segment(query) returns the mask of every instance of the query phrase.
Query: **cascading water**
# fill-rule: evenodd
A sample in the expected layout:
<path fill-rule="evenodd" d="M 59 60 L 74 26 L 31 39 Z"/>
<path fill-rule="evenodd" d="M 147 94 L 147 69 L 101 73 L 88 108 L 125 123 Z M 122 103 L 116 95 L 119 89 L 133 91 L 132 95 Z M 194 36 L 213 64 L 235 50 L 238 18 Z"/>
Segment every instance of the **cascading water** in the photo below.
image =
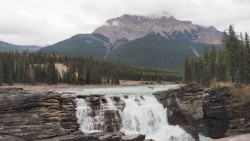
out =
<path fill-rule="evenodd" d="M 80 123 L 80 129 L 84 132 L 102 131 L 106 131 L 109 126 L 120 126 L 119 128 L 115 128 L 114 131 L 120 130 L 125 133 L 138 133 L 146 135 L 146 138 L 151 139 L 158 141 L 193 141 L 194 139 L 188 134 L 178 126 L 172 126 L 168 124 L 166 115 L 166 111 L 160 103 L 152 96 L 148 96 L 132 95 L 130 96 L 121 96 L 116 100 L 110 96 L 105 96 L 105 98 L 99 98 L 99 102 L 100 108 L 91 108 L 91 103 L 83 99 L 77 99 L 77 113 L 78 123 Z M 112 110 L 115 114 L 114 116 L 104 117 Z M 111 122 L 108 118 L 112 118 Z M 113 111 L 117 111 L 117 113 Z M 96 101 L 93 102 L 97 103 Z M 109 120 L 109 122 L 106 121 Z"/>
<path fill-rule="evenodd" d="M 91 107 L 89 107 L 87 102 L 83 99 L 77 99 L 77 108 L 76 115 L 78 119 L 78 123 L 80 124 L 80 130 L 82 130 L 84 132 L 94 132 L 99 130 L 95 130 L 95 126 L 101 125 L 105 124 L 103 122 L 104 118 L 102 114 L 100 114 L 94 118 L 91 117 L 90 114 L 92 111 Z"/>
<path fill-rule="evenodd" d="M 132 96 L 129 98 L 124 100 L 126 104 L 126 106 L 121 114 L 122 116 L 122 128 L 121 130 L 126 133 L 133 132 L 134 132 L 146 135 L 146 138 L 151 139 L 153 139 L 157 141 L 166 141 L 170 140 L 179 141 L 189 141 L 193 140 L 193 138 L 183 130 L 177 126 L 170 126 L 167 121 L 166 112 L 162 105 L 158 102 L 156 98 L 149 96 Z"/>

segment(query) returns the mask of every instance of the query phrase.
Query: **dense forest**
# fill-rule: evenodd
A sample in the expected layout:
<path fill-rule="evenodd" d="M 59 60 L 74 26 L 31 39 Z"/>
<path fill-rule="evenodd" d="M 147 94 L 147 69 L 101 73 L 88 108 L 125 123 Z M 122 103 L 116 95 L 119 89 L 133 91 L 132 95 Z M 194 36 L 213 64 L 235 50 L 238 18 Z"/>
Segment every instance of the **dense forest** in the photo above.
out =
<path fill-rule="evenodd" d="M 232 25 L 230 25 L 228 30 L 224 32 L 224 36 L 222 41 L 224 48 L 220 51 L 216 53 L 215 46 L 210 52 L 206 47 L 203 57 L 193 58 L 185 58 L 185 66 L 184 77 L 185 83 L 189 83 L 196 82 L 206 86 L 210 85 L 212 83 L 220 81 L 230 81 L 234 83 L 250 83 L 250 54 L 249 37 L 247 33 L 245 33 L 245 38 L 240 32 L 240 35 L 237 35 Z"/>
<path fill-rule="evenodd" d="M 48 54 L 43 53 L 39 52 L 35 53 L 22 52 L 24 53 L 12 52 L 6 52 L 4 53 L 0 53 L 0 84 L 4 83 L 8 84 L 19 83 L 25 83 L 29 84 L 42 83 L 57 84 L 57 83 L 80 84 L 118 84 L 120 80 L 126 80 L 149 81 L 181 81 L 183 77 L 181 73 L 169 71 L 143 69 L 130 66 L 122 63 L 96 60 L 92 58 L 77 57 L 73 57 L 68 55 Z"/>

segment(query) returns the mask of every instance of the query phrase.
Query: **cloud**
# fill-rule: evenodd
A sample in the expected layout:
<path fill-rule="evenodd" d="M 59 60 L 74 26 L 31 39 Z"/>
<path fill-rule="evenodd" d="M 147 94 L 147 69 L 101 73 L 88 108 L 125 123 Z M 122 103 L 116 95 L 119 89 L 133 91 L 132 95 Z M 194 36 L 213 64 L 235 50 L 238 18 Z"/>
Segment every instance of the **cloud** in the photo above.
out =
<path fill-rule="evenodd" d="M 188 20 L 194 23 L 208 26 L 212 25 L 222 31 L 226 29 L 229 24 L 234 24 L 238 32 L 250 32 L 249 26 L 250 12 L 249 6 L 250 2 L 247 0 L 153 0 L 107 0 L 103 1 L 97 0 L 21 0 L 0 0 L 1 5 L 0 6 L 0 40 L 17 44 L 30 44 L 41 45 L 52 44 L 58 41 L 63 40 L 78 33 L 91 33 L 96 28 L 104 24 L 107 19 L 118 17 L 124 14 L 151 15 L 174 15 L 177 19 L 184 20 Z"/>

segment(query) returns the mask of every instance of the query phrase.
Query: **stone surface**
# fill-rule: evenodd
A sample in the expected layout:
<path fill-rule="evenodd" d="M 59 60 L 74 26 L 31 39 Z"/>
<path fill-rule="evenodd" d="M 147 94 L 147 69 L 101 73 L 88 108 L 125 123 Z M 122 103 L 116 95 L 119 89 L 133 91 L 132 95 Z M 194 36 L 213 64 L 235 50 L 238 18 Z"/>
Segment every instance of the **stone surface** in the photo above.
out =
<path fill-rule="evenodd" d="M 182 21 L 178 20 L 172 16 L 170 17 L 165 16 L 151 17 L 142 16 L 134 15 L 123 15 L 123 16 L 107 20 L 104 25 L 96 29 L 93 33 L 99 33 L 109 38 L 111 43 L 114 44 L 125 42 L 141 38 L 153 32 L 167 38 L 176 38 L 176 39 L 185 37 L 186 39 L 198 42 L 212 44 L 221 44 L 222 32 L 218 31 L 215 27 L 207 27 L 199 25 L 194 24 L 189 21 Z M 182 33 L 181 37 L 177 36 Z"/>
<path fill-rule="evenodd" d="M 0 141 L 26 141 L 26 140 L 18 137 L 5 135 L 0 135 Z"/>
<path fill-rule="evenodd" d="M 122 141 L 135 141 L 144 140 L 145 139 L 145 135 L 136 134 L 132 134 L 130 135 L 126 135 L 121 137 Z"/>
<path fill-rule="evenodd" d="M 116 110 L 105 110 L 105 105 L 102 104 L 106 100 L 103 95 L 83 96 L 78 96 L 78 98 L 83 98 L 90 103 L 91 107 L 96 110 L 93 115 L 97 114 L 95 112 L 104 112 L 105 118 L 107 119 L 105 122 L 105 132 L 101 132 L 88 134 L 79 131 L 79 125 L 77 124 L 76 111 L 76 97 L 72 94 L 65 93 L 43 92 L 38 92 L 26 91 L 20 88 L 15 88 L 13 89 L 0 89 L 0 141 L 31 141 L 35 140 L 44 141 L 122 141 L 125 136 L 126 139 L 129 135 L 119 132 L 114 132 L 120 130 L 120 120 Z M 117 107 L 124 108 L 125 103 L 116 97 L 111 97 Z M 146 137 L 143 135 L 132 135 L 131 140 L 126 141 L 143 141 Z"/>
<path fill-rule="evenodd" d="M 34 93 L 30 91 L 25 91 L 21 89 L 1 89 L 0 92 L 0 134 L 18 136 L 30 140 L 40 139 L 53 137 L 71 133 L 78 130 L 78 126 L 76 122 L 75 111 L 75 104 L 74 99 L 76 98 L 69 95 L 61 96 L 61 94 L 55 93 Z"/>
<path fill-rule="evenodd" d="M 229 88 L 220 88 L 213 90 L 205 89 L 196 84 L 190 84 L 185 86 L 178 89 L 171 90 L 159 92 L 155 93 L 154 95 L 163 105 L 167 110 L 167 114 L 169 123 L 175 125 L 179 125 L 185 130 L 189 133 L 197 140 L 199 139 L 198 133 L 201 133 L 206 136 L 213 138 L 218 138 L 250 132 L 250 103 L 239 104 L 240 100 L 232 105 L 231 101 L 236 101 L 233 99 L 237 99 L 234 94 L 230 93 Z"/>
<path fill-rule="evenodd" d="M 210 140 L 213 141 L 249 141 L 250 139 L 250 134 L 243 134 L 241 135 L 240 135 L 229 137 L 218 139 Z"/>

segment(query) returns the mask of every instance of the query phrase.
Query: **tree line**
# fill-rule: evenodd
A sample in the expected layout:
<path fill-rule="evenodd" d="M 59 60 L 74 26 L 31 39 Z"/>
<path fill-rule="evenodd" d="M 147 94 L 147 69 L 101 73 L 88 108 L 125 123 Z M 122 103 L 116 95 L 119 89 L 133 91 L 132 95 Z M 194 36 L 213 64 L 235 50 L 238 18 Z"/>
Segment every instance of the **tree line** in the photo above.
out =
<path fill-rule="evenodd" d="M 23 53 L 13 52 L 5 52 L 0 54 L 0 84 L 5 83 L 7 84 L 20 83 L 30 84 L 41 83 L 57 84 L 57 83 L 80 84 L 118 84 L 120 80 L 131 80 L 142 81 L 140 80 L 149 81 L 181 81 L 183 77 L 182 73 L 170 71 L 144 69 L 131 66 L 118 62 L 110 62 L 105 60 L 101 61 L 90 57 L 89 58 L 79 57 L 73 57 L 69 55 L 53 54 L 47 54 L 39 52 L 35 53 L 21 52 Z"/>
<path fill-rule="evenodd" d="M 211 84 L 211 82 L 224 81 L 230 81 L 234 83 L 250 83 L 250 54 L 249 37 L 246 32 L 244 37 L 240 32 L 240 35 L 237 35 L 232 25 L 230 25 L 228 30 L 224 32 L 224 35 L 222 41 L 224 48 L 218 52 L 217 52 L 214 46 L 210 52 L 206 46 L 203 57 L 193 58 L 186 58 L 185 60 L 184 79 L 185 83 L 189 83 L 196 82 L 201 84 L 207 86 Z"/>

